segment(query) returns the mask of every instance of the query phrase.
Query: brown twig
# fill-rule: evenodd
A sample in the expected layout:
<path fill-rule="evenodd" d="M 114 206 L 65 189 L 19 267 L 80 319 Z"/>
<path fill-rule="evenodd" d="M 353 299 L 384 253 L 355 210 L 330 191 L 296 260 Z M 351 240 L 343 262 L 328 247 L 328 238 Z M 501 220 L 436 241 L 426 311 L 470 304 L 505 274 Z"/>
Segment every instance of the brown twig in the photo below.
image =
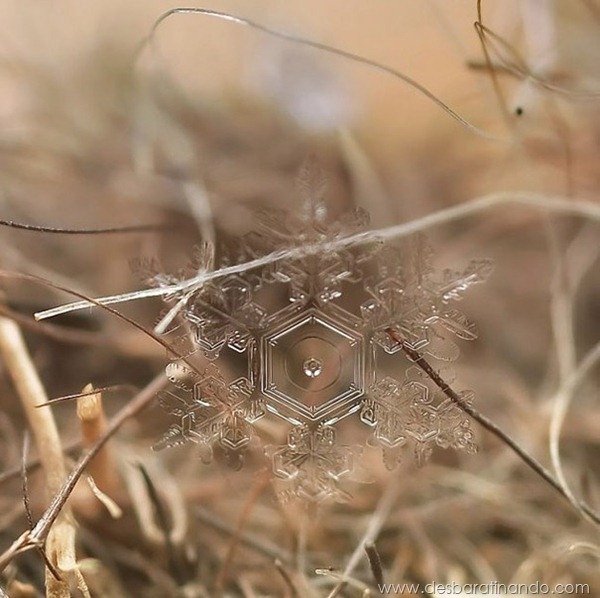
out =
<path fill-rule="evenodd" d="M 374 543 L 370 542 L 365 544 L 365 551 L 367 555 L 372 573 L 375 581 L 378 586 L 384 585 L 384 579 L 383 568 L 381 558 Z"/>
<path fill-rule="evenodd" d="M 123 390 L 132 391 L 136 391 L 139 389 L 135 386 L 130 384 L 116 384 L 118 385 L 105 386 L 107 387 L 94 388 L 90 386 L 91 390 L 85 390 L 80 393 L 66 395 L 50 399 L 45 403 L 38 406 L 41 407 L 48 406 L 86 397 L 95 395 L 99 393 L 125 391 Z"/>
<path fill-rule="evenodd" d="M 0 486 L 5 483 L 17 478 L 22 474 L 23 465 L 19 465 L 5 471 L 0 474 Z M 40 457 L 36 457 L 25 464 L 27 473 L 30 473 L 40 467 L 41 463 Z M 70 444 L 63 448 L 63 452 L 70 455 L 81 449 L 81 443 L 79 440 Z"/>
<path fill-rule="evenodd" d="M 593 90 L 589 91 L 567 88 L 553 83 L 549 80 L 541 77 L 532 71 L 525 60 L 514 47 L 502 37 L 478 21 L 474 24 L 481 38 L 488 41 L 489 38 L 505 51 L 513 59 L 510 61 L 501 55 L 499 49 L 495 49 L 501 64 L 490 64 L 489 67 L 494 73 L 503 74 L 509 74 L 519 79 L 528 79 L 538 86 L 545 90 L 569 97 L 585 99 L 589 99 L 598 98 L 599 92 Z M 471 68 L 488 69 L 487 63 L 482 63 L 474 61 L 466 64 Z M 555 71 L 553 79 L 561 79 L 561 74 Z"/>
<path fill-rule="evenodd" d="M 529 467 L 572 504 L 566 491 L 557 479 L 536 458 L 531 455 L 494 422 L 478 411 L 471 405 L 462 400 L 460 396 L 451 388 L 420 353 L 409 346 L 395 330 L 387 327 L 386 332 L 392 339 L 398 343 L 402 350 L 417 366 L 421 368 L 440 390 L 464 412 L 470 416 L 488 431 L 497 437 L 506 445 Z M 588 505 L 580 501 L 576 501 L 576 506 L 595 523 L 600 525 L 600 515 Z"/>
<path fill-rule="evenodd" d="M 37 232 L 68 235 L 85 235 L 108 234 L 119 234 L 144 233 L 169 230 L 173 230 L 173 226 L 157 223 L 123 226 L 96 228 L 86 228 L 78 229 L 55 227 L 36 225 L 8 220 L 0 219 L 0 226 L 3 226 L 30 232 Z"/>
<path fill-rule="evenodd" d="M 482 70 L 487 71 L 491 70 L 498 74 L 516 77 L 519 75 L 508 67 L 506 65 L 493 63 L 489 64 L 484 61 L 474 60 L 469 60 L 465 63 L 467 67 L 475 71 L 480 71 Z"/>
<path fill-rule="evenodd" d="M 26 431 L 24 436 L 22 454 L 21 474 L 22 484 L 22 488 L 23 504 L 30 529 L 33 527 L 33 519 L 29 493 L 27 469 L 27 459 L 29 451 L 30 437 L 28 432 Z"/>

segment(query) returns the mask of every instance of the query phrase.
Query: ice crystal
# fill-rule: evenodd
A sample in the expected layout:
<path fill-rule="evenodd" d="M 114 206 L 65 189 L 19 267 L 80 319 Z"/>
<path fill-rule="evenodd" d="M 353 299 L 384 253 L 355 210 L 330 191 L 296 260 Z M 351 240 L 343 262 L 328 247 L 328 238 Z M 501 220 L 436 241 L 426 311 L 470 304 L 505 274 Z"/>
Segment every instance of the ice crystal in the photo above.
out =
<path fill-rule="evenodd" d="M 222 349 L 226 346 L 235 351 L 243 353 L 252 342 L 256 332 L 264 325 L 267 315 L 264 309 L 252 301 L 252 286 L 238 276 L 230 276 L 226 280 L 206 284 L 188 301 L 182 313 L 192 328 L 195 342 L 209 360 L 214 360 L 218 358 Z"/>
<path fill-rule="evenodd" d="M 288 435 L 287 444 L 270 449 L 274 473 L 276 477 L 286 481 L 289 487 L 283 494 L 283 498 L 296 497 L 313 502 L 319 502 L 328 498 L 345 496 L 338 486 L 339 479 L 353 470 L 355 451 L 350 447 L 336 444 L 335 428 L 323 425 L 313 428 L 305 425 L 293 426 Z"/>
<path fill-rule="evenodd" d="M 254 419 L 247 391 L 240 379 L 234 384 L 227 384 L 217 367 L 212 364 L 199 373 L 177 363 L 171 363 L 167 368 L 167 374 L 175 389 L 163 392 L 159 397 L 160 403 L 178 420 L 155 446 L 156 449 L 181 444 L 187 441 L 196 442 L 200 447 L 200 454 L 204 462 L 211 462 L 215 447 L 222 451 L 227 462 L 236 468 L 241 467 L 244 453 L 254 433 L 251 423 Z"/>
<path fill-rule="evenodd" d="M 409 381 L 402 384 L 390 377 L 386 377 L 370 388 L 370 396 L 363 401 L 360 416 L 362 422 L 374 428 L 373 436 L 376 441 L 383 448 L 384 462 L 390 468 L 395 466 L 401 454 L 398 449 L 404 446 L 409 440 L 413 441 L 415 457 L 419 465 L 424 464 L 431 454 L 434 445 L 444 448 L 462 449 L 470 453 L 476 452 L 469 420 L 461 409 L 441 392 L 431 393 L 427 386 L 419 382 Z M 466 403 L 471 403 L 473 393 L 466 391 L 459 396 Z"/>
<path fill-rule="evenodd" d="M 314 194 L 305 189 L 304 208 L 295 213 L 278 210 L 256 213 L 256 226 L 237 249 L 238 258 L 244 261 L 282 250 L 297 249 L 291 257 L 281 257 L 248 273 L 221 276 L 192 291 L 174 293 L 167 298 L 170 305 L 180 305 L 179 320 L 185 337 L 192 345 L 191 356 L 202 356 L 203 367 L 179 360 L 167 366 L 173 388 L 161 396 L 161 403 L 177 420 L 155 448 L 191 441 L 199 444 L 202 458 L 208 462 L 216 451 L 232 465 L 240 468 L 252 438 L 260 434 L 254 424 L 266 415 L 282 419 L 290 426 L 286 444 L 268 449 L 274 475 L 289 486 L 285 495 L 316 501 L 340 494 L 339 480 L 352 473 L 356 450 L 336 442 L 336 423 L 353 414 L 372 431 L 371 440 L 382 449 L 386 466 L 394 467 L 409 442 L 419 465 L 425 463 L 435 446 L 472 452 L 476 450 L 468 416 L 440 391 L 429 388 L 426 380 L 406 374 L 414 369 L 400 353 L 401 347 L 385 330 L 391 328 L 411 347 L 435 362 L 452 362 L 459 354 L 451 336 L 468 341 L 477 337 L 477 327 L 452 305 L 474 284 L 484 281 L 492 268 L 488 260 L 474 260 L 462 271 L 445 270 L 439 275 L 433 267 L 431 248 L 422 236 L 400 243 L 349 244 L 336 242 L 364 229 L 369 221 L 365 210 L 357 210 L 331 222 L 323 203 L 316 200 L 322 194 L 320 184 L 313 181 Z M 164 286 L 184 277 L 159 274 L 150 283 Z M 213 255 L 195 260 L 206 269 Z M 460 398 L 470 403 L 473 394 L 465 391 Z"/>

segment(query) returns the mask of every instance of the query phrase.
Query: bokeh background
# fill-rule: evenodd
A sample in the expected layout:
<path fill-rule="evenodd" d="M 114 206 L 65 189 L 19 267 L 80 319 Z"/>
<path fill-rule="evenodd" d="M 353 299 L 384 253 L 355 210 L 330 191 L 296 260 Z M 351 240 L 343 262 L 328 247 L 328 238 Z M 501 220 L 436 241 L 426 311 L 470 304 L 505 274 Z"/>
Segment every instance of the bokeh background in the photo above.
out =
<path fill-rule="evenodd" d="M 428 230 L 439 268 L 464 266 L 471 257 L 493 257 L 497 268 L 488 284 L 476 287 L 461 307 L 480 327 L 480 339 L 464 345 L 456 376 L 460 387 L 474 389 L 478 408 L 506 429 L 543 462 L 549 463 L 549 427 L 560 397 L 599 338 L 600 302 L 599 230 L 597 211 L 575 217 L 544 208 L 544 198 L 596 207 L 598 202 L 600 6 L 596 0 L 489 0 L 482 2 L 483 24 L 500 38 L 487 37 L 497 85 L 491 79 L 476 29 L 477 7 L 475 0 L 211 1 L 201 6 L 235 14 L 277 30 L 332 46 L 392 67 L 419 83 L 493 140 L 467 130 L 417 90 L 394 77 L 354 61 L 271 37 L 254 29 L 199 15 L 177 15 L 161 24 L 152 45 L 135 54 L 160 14 L 175 5 L 163 2 L 0 2 L 0 218 L 74 229 L 158 221 L 177 226 L 178 235 L 68 237 L 1 229 L 0 262 L 2 269 L 39 275 L 94 297 L 141 288 L 129 261 L 141 256 L 160 256 L 167 271 L 181 267 L 200 238 L 233 239 L 249 231 L 256 208 L 295 208 L 295 174 L 307 155 L 316 155 L 328 180 L 328 205 L 334 216 L 358 205 L 369 210 L 373 229 L 401 223 L 494 193 L 527 192 L 535 195 L 537 208 L 507 202 Z M 597 531 L 493 438 L 479 431 L 479 456 L 436 455 L 431 465 L 418 470 L 409 458 L 395 472 L 386 471 L 377 455 L 367 458 L 362 482 L 351 486 L 352 500 L 315 509 L 279 504 L 258 456 L 242 473 L 200 464 L 187 447 L 155 455 L 149 449 L 166 425 L 165 415 L 155 405 L 125 426 L 114 441 L 115 467 L 126 482 L 117 498 L 126 513 L 120 523 L 75 503 L 81 556 L 98 567 L 85 575 L 97 596 L 332 595 L 349 561 L 353 569 L 339 596 L 379 595 L 361 543 L 374 520 L 386 581 L 583 581 L 599 592 Z M 145 385 L 165 366 L 165 350 L 137 331 L 95 309 L 63 317 L 43 329 L 31 321 L 31 313 L 71 299 L 48 288 L 14 281 L 3 283 L 6 309 L 19 316 L 35 363 L 50 397 L 76 393 L 88 383 Z M 575 390 L 562 428 L 562 465 L 575 494 L 598 506 L 598 368 L 592 365 Z M 0 398 L 0 463 L 6 472 L 18 466 L 25 421 L 17 396 L 4 370 Z M 151 529 L 157 513 L 139 506 L 146 491 L 130 468 L 140 460 L 146 465 L 174 519 L 186 522 L 174 548 Z M 0 485 L 2 549 L 25 528 L 20 482 L 16 478 Z M 9 570 L 13 596 L 42 595 L 43 561 L 31 552 Z M 157 299 L 122 305 L 121 309 L 150 329 L 163 307 Z M 54 408 L 65 447 L 81 434 L 73 404 Z M 32 504 L 38 516 L 45 503 L 42 475 L 31 474 Z M 104 398 L 109 418 L 130 395 L 116 392 Z"/>

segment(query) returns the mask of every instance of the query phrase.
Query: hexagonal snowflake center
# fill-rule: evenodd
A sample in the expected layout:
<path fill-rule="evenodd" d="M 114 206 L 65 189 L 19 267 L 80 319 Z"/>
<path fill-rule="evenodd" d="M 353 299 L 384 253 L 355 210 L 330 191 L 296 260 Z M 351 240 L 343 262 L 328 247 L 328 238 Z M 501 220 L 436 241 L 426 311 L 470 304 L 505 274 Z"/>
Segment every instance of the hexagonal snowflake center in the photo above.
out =
<path fill-rule="evenodd" d="M 350 414 L 354 399 L 361 396 L 364 390 L 364 362 L 362 337 L 354 331 L 346 328 L 341 318 L 334 317 L 319 310 L 309 309 L 267 334 L 263 340 L 264 368 L 262 379 L 263 392 L 267 398 L 267 406 L 273 412 L 289 420 L 314 420 L 332 414 L 338 418 Z"/>

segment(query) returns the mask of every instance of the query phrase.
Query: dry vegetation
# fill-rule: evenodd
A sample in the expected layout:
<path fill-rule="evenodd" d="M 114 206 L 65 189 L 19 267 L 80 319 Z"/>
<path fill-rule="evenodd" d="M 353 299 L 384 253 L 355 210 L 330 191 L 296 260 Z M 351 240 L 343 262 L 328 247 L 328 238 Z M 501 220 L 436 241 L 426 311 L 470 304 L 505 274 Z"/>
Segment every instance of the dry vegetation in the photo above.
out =
<path fill-rule="evenodd" d="M 587 583 L 591 596 L 600 595 L 600 544 L 594 512 L 600 509 L 600 259 L 600 77 L 600 5 L 597 0 L 482 2 L 478 25 L 476 1 L 380 2 L 350 3 L 290 4 L 285 10 L 275 2 L 227 3 L 227 7 L 259 23 L 379 60 L 426 87 L 478 130 L 470 129 L 395 74 L 240 25 L 197 15 L 176 15 L 157 30 L 154 47 L 138 46 L 166 5 L 132 1 L 125 12 L 113 6 L 85 18 L 72 3 L 59 3 L 65 12 L 4 2 L 7 21 L 0 74 L 4 93 L 0 124 L 0 219 L 57 228 L 87 229 L 159 224 L 162 229 L 100 234 L 59 234 L 2 227 L 0 231 L 0 554 L 0 596 L 25 597 L 377 596 L 377 582 Z M 366 450 L 345 501 L 311 505 L 278 501 L 276 484 L 261 446 L 254 447 L 243 470 L 203 464 L 190 444 L 160 452 L 150 450 L 169 424 L 153 397 L 165 384 L 166 348 L 149 334 L 165 307 L 158 297 L 84 310 L 37 322 L 32 314 L 83 297 L 99 297 L 144 288 L 129 266 L 134 258 L 159 255 L 167 273 L 178 270 L 202 240 L 227 248 L 251 229 L 256 209 L 297 209 L 296 174 L 308 156 L 316 156 L 327 180 L 326 201 L 332 219 L 357 206 L 371 212 L 371 228 L 394 239 L 425 230 L 435 250 L 438 267 L 461 267 L 472 257 L 490 257 L 496 264 L 493 276 L 466 297 L 460 307 L 481 329 L 478 340 L 462 344 L 453 386 L 475 390 L 475 407 L 548 468 L 558 490 L 530 469 L 504 440 L 473 421 L 479 447 L 477 456 L 436 449 L 428 466 L 418 469 L 410 457 L 388 472 L 377 449 Z M 270 421 L 263 432 L 271 439 L 286 437 L 283 422 Z M 361 445 L 365 438 L 347 425 L 344 439 Z M 83 394 L 40 409 L 49 398 Z M 70 18 L 86 33 L 79 36 L 64 23 Z"/>

